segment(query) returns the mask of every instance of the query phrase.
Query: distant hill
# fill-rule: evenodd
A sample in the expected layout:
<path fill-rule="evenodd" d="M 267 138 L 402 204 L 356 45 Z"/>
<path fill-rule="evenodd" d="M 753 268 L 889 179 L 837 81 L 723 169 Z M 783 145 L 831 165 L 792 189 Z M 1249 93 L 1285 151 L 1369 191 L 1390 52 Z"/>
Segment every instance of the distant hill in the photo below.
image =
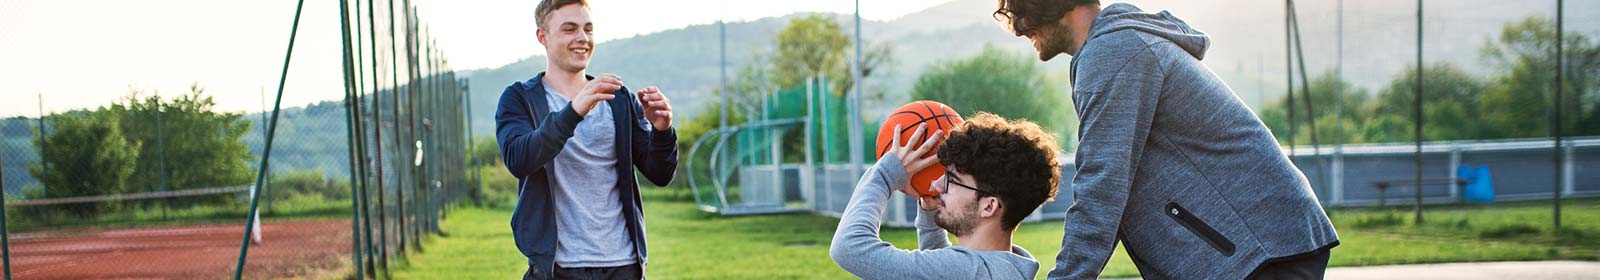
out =
<path fill-rule="evenodd" d="M 1203 61 L 1233 89 L 1242 101 L 1257 109 L 1282 95 L 1286 76 L 1283 1 L 1228 1 L 1226 6 L 1210 1 L 1129 1 L 1150 12 L 1168 10 L 1211 37 L 1211 46 Z M 956 0 L 891 20 L 862 22 L 862 30 L 868 43 L 887 42 L 893 46 L 894 63 L 869 82 L 886 93 L 883 100 L 865 102 L 868 115 L 884 111 L 906 101 L 911 84 L 928 64 L 971 56 L 988 44 L 1034 57 L 1029 41 L 1009 35 L 992 17 L 993 0 Z M 672 97 L 679 116 L 688 119 L 711 99 L 710 92 L 720 84 L 718 25 L 701 24 L 599 43 L 590 72 L 620 74 L 631 86 L 658 85 Z M 1402 1 L 1344 1 L 1344 78 L 1371 92 L 1387 84 L 1400 69 L 1414 62 L 1416 42 L 1415 3 Z M 1427 3 L 1424 43 L 1427 62 L 1449 61 L 1478 76 L 1501 71 L 1485 65 L 1476 52 L 1484 43 L 1498 35 L 1502 26 L 1532 16 L 1553 17 L 1553 4 L 1532 5 L 1516 1 L 1433 1 Z M 337 100 L 285 109 L 273 170 L 321 168 L 333 176 L 346 174 L 344 112 Z M 545 68 L 543 56 L 532 56 L 499 67 L 463 71 L 470 87 L 472 130 L 480 136 L 492 136 L 495 105 L 506 84 L 528 79 Z M 1301 2 L 1299 12 L 1308 75 L 1315 76 L 1332 68 L 1337 57 L 1338 12 L 1333 1 Z M 729 76 L 754 54 L 772 49 L 772 37 L 790 21 L 803 13 L 726 24 Z M 0 147 L 4 147 L 6 191 L 13 193 L 22 184 L 31 183 L 22 165 L 36 160 L 29 127 L 34 119 L 0 119 Z M 1566 29 L 1600 38 L 1600 2 L 1567 3 Z M 1062 56 L 1042 65 L 1065 84 L 1069 57 Z M 847 32 L 854 32 L 853 16 L 840 14 L 823 14 L 836 19 Z M 260 153 L 259 129 L 244 136 L 255 155 Z M 247 120 L 260 120 L 261 114 L 248 114 Z"/>
<path fill-rule="evenodd" d="M 14 195 L 20 194 L 21 187 L 34 184 L 38 181 L 28 175 L 26 167 L 28 163 L 36 163 L 38 159 L 38 150 L 32 144 L 33 131 L 38 123 L 36 119 L 17 117 L 10 118 L 0 119 L 0 159 L 3 163 L 0 167 L 0 173 L 4 174 L 1 182 L 7 194 Z"/>
<path fill-rule="evenodd" d="M 1244 102 L 1253 107 L 1260 107 L 1283 95 L 1286 76 L 1283 1 L 1228 1 L 1226 5 L 1205 1 L 1128 1 L 1150 12 L 1167 10 L 1209 35 L 1213 43 L 1203 61 L 1230 85 Z M 992 18 L 993 0 L 956 0 L 887 21 L 863 21 L 862 28 L 867 42 L 893 43 L 896 62 L 877 83 L 888 91 L 885 101 L 867 104 L 869 111 L 885 110 L 904 101 L 914 80 L 929 63 L 967 57 L 989 44 L 1034 56 L 1028 40 L 1011 36 Z M 624 77 L 630 85 L 659 85 L 669 93 L 684 118 L 699 108 L 719 82 L 717 25 L 696 25 L 601 43 L 590 71 L 616 73 Z M 1386 85 L 1402 68 L 1415 62 L 1416 10 L 1414 2 L 1374 1 L 1344 1 L 1343 50 L 1344 78 L 1371 92 Z M 1536 15 L 1553 18 L 1552 5 L 1535 5 L 1514 1 L 1434 1 L 1426 5 L 1425 58 L 1428 62 L 1449 61 L 1477 75 L 1487 75 L 1499 70 L 1487 67 L 1476 53 L 1486 40 L 1498 35 L 1502 25 Z M 1332 69 L 1338 57 L 1338 8 L 1334 1 L 1300 2 L 1298 9 L 1308 75 L 1315 76 Z M 543 69 L 544 57 L 534 56 L 501 67 L 469 71 L 475 132 L 493 133 L 492 110 L 505 86 L 514 81 L 526 80 Z M 771 49 L 771 38 L 791 19 L 803 14 L 727 23 L 729 76 L 754 53 Z M 1568 3 L 1566 20 L 1569 32 L 1600 33 L 1600 10 L 1592 3 Z M 1069 57 L 1062 56 L 1044 65 L 1065 83 Z M 849 33 L 854 29 L 851 15 L 827 14 L 840 22 Z"/>
<path fill-rule="evenodd" d="M 1008 35 L 989 17 L 952 17 L 959 11 L 970 14 L 972 6 L 993 5 L 989 0 L 959 0 L 889 21 L 863 20 L 862 28 L 867 44 L 885 42 L 893 46 L 895 61 L 873 84 L 883 86 L 889 100 L 875 104 L 866 104 L 870 113 L 874 109 L 887 110 L 905 100 L 911 85 L 924 66 L 933 62 L 965 57 L 977 53 L 986 43 L 1019 51 L 1032 51 L 1027 40 Z M 596 46 L 596 54 L 589 69 L 590 73 L 617 73 L 631 86 L 658 85 L 671 96 L 680 117 L 691 118 L 708 99 L 720 82 L 718 25 L 702 24 L 604 42 Z M 479 133 L 493 133 L 493 111 L 504 88 L 512 82 L 526 80 L 544 69 L 544 56 L 533 56 L 501 67 L 467 71 L 473 106 L 473 129 Z M 779 17 L 764 18 L 752 21 L 727 23 L 728 75 L 732 75 L 755 54 L 771 51 L 774 36 L 793 19 L 810 13 L 798 13 Z M 848 34 L 854 30 L 853 16 L 843 14 L 821 14 L 837 20 Z M 1051 70 L 1065 69 L 1065 59 L 1049 63 Z"/>

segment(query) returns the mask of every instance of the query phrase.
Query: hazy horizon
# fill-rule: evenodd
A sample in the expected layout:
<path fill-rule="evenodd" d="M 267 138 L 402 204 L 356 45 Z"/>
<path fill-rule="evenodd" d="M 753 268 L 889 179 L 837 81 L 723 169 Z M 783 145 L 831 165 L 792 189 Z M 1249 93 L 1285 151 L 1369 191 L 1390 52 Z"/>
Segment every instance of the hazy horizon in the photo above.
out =
<path fill-rule="evenodd" d="M 132 89 L 169 96 L 187 92 L 191 84 L 198 83 L 216 99 L 220 111 L 255 113 L 268 109 L 277 85 L 295 7 L 292 1 L 253 2 L 179 1 L 24 1 L 0 0 L 0 59 L 7 67 L 0 68 L 0 76 L 11 77 L 0 88 L 6 102 L 0 103 L 0 117 L 39 117 L 41 93 L 45 114 L 101 107 L 130 94 Z M 488 0 L 442 2 L 416 0 L 417 12 L 457 71 L 497 67 L 544 53 L 535 39 L 532 11 L 538 0 Z M 593 17 L 604 23 L 596 30 L 597 43 L 724 20 L 735 22 L 807 12 L 853 13 L 853 0 L 775 1 L 690 0 L 686 1 L 591 1 Z M 333 1 L 306 1 L 282 105 L 286 108 L 342 98 L 343 84 L 337 4 Z M 949 0 L 862 1 L 863 20 L 888 20 L 934 6 Z"/>

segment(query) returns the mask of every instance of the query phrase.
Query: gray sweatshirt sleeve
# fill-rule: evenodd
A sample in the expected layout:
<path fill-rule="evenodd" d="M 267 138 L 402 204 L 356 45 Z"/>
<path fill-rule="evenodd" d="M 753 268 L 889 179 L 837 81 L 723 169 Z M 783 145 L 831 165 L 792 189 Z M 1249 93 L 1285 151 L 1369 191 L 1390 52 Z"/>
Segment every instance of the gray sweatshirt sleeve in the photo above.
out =
<path fill-rule="evenodd" d="M 1077 173 L 1071 184 L 1075 200 L 1066 213 L 1064 234 L 1055 267 L 1048 275 L 1048 279 L 1093 279 L 1099 276 L 1115 247 L 1121 219 L 1131 190 L 1134 169 L 1141 157 L 1154 117 L 1160 92 L 1164 84 L 1164 68 L 1148 47 L 1127 61 L 1105 87 L 1074 90 L 1081 120 L 1080 141 L 1076 154 Z"/>
<path fill-rule="evenodd" d="M 979 257 L 949 249 L 931 250 L 901 250 L 879 237 L 880 223 L 892 191 L 908 183 L 909 177 L 897 157 L 891 153 L 884 155 L 873 167 L 866 172 L 856 186 L 854 192 L 837 228 L 830 247 L 830 256 L 841 268 L 863 279 L 962 279 L 974 277 L 982 261 Z"/>
<path fill-rule="evenodd" d="M 915 219 L 915 226 L 918 232 L 919 249 L 926 250 L 931 250 L 949 247 L 951 244 L 948 238 L 947 231 L 939 227 L 935 221 L 937 213 L 932 211 L 922 210 L 919 205 L 918 214 Z"/>

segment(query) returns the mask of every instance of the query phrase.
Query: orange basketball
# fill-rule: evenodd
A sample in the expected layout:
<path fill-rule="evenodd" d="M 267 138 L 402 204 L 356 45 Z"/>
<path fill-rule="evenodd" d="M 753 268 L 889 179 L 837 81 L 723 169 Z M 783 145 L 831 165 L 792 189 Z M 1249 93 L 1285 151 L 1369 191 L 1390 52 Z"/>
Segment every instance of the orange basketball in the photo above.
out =
<path fill-rule="evenodd" d="M 900 133 L 901 144 L 910 143 L 920 144 L 936 131 L 945 131 L 944 136 L 957 125 L 961 124 L 963 120 L 959 114 L 949 107 L 937 102 L 924 100 L 909 103 L 900 107 L 883 121 L 876 140 L 877 157 L 880 158 L 890 150 L 895 133 Z M 910 183 L 918 193 L 924 196 L 930 196 L 938 194 L 930 188 L 932 182 L 944 174 L 945 170 L 943 164 L 937 163 L 912 175 Z M 917 127 L 922 124 L 927 124 L 926 130 L 919 139 L 910 139 L 915 134 Z M 938 147 L 934 147 L 932 151 L 925 156 L 931 156 L 938 151 Z M 894 131 L 897 124 L 901 127 L 901 131 Z"/>

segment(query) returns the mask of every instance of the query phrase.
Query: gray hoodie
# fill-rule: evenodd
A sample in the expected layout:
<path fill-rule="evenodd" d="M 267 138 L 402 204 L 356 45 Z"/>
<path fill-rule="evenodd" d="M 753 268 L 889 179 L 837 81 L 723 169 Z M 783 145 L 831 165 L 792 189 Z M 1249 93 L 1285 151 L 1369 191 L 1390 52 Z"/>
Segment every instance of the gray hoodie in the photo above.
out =
<path fill-rule="evenodd" d="M 1167 12 L 1145 13 L 1130 4 L 1115 4 L 1105 7 L 1094 20 L 1084 45 L 1072 62 L 1073 98 L 1080 123 L 1076 156 L 1077 172 L 1071 184 L 1075 202 L 1066 213 L 1063 245 L 1049 279 L 1086 279 L 1098 277 L 1119 239 L 1144 277 L 1148 279 L 1187 278 L 1242 279 L 1264 262 L 1292 258 L 1326 250 L 1338 244 L 1336 234 L 1305 177 L 1282 152 L 1272 134 L 1214 73 L 1200 62 L 1209 44 L 1208 37 Z"/>
<path fill-rule="evenodd" d="M 879 238 L 879 228 L 892 192 L 908 184 L 908 176 L 903 165 L 893 153 L 886 153 L 859 181 L 832 240 L 830 254 L 835 263 L 845 270 L 863 279 L 1033 279 L 1040 265 L 1029 252 L 1014 244 L 1011 251 L 985 251 L 950 245 L 946 231 L 938 227 L 934 221 L 934 212 L 920 211 L 915 222 L 918 232 L 919 250 L 901 250 Z"/>

